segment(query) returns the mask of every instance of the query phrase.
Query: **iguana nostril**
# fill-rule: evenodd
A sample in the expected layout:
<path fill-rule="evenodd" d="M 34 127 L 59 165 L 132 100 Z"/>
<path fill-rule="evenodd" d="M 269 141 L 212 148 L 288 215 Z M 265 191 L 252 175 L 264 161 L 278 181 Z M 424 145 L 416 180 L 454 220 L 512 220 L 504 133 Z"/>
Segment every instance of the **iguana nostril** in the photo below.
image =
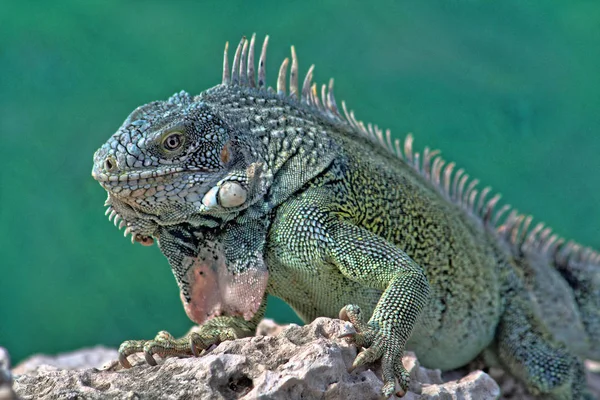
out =
<path fill-rule="evenodd" d="M 115 158 L 111 155 L 106 158 L 104 162 L 104 168 L 107 172 L 111 172 L 115 171 L 117 167 L 117 163 Z"/>

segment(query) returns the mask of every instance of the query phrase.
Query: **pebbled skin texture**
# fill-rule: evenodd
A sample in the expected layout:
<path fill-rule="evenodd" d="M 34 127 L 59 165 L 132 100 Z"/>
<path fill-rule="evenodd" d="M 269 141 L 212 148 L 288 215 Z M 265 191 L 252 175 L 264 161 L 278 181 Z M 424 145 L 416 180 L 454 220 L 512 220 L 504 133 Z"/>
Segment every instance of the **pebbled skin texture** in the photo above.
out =
<path fill-rule="evenodd" d="M 531 219 L 514 211 L 505 216 L 506 208 L 496 208 L 498 197 L 487 199 L 488 189 L 477 191 L 475 182 L 427 149 L 421 154 L 412 151 L 412 136 L 405 139 L 403 152 L 377 129 L 357 122 L 352 113 L 341 116 L 333 96 L 332 84 L 319 95 L 311 85 L 312 67 L 300 92 L 295 52 L 292 47 L 290 95 L 286 95 L 287 58 L 281 68 L 277 92 L 264 86 L 265 44 L 256 80 L 254 70 L 254 37 L 239 44 L 231 71 L 226 57 L 223 83 L 193 97 L 182 91 L 164 102 L 153 102 L 136 109 L 119 129 L 95 154 L 92 174 L 108 192 L 108 213 L 126 227 L 133 240 L 150 245 L 155 238 L 174 272 L 188 316 L 201 325 L 179 340 L 162 331 L 153 341 L 127 341 L 120 347 L 121 361 L 126 367 L 128 354 L 144 352 L 149 363 L 155 363 L 151 354 L 189 356 L 221 341 L 252 335 L 264 311 L 266 294 L 276 295 L 291 305 L 303 320 L 339 316 L 354 323 L 358 333 L 347 338 L 363 348 L 353 366 L 383 360 L 384 395 L 405 394 L 409 379 L 400 359 L 406 348 L 414 350 L 424 366 L 446 370 L 463 366 L 481 354 L 490 365 L 498 364 L 524 382 L 532 393 L 548 398 L 577 399 L 587 398 L 582 358 L 600 359 L 600 256 L 595 252 L 559 238 L 541 225 L 529 229 Z"/>

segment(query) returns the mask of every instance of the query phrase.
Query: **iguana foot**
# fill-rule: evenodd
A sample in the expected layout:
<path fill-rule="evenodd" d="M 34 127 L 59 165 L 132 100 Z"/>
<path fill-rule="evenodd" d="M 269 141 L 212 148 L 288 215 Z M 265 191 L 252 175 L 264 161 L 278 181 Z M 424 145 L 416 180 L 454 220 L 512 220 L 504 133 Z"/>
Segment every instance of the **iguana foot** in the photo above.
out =
<path fill-rule="evenodd" d="M 166 331 L 162 331 L 157 334 L 153 340 L 132 340 L 123 342 L 119 348 L 119 361 L 122 366 L 129 369 L 131 365 L 127 359 L 128 356 L 135 353 L 143 353 L 145 359 L 148 364 L 153 366 L 157 365 L 156 361 L 153 356 L 155 353 L 161 357 L 181 357 L 200 356 L 202 352 L 212 346 L 227 340 L 231 340 L 252 335 L 254 331 L 250 326 L 246 327 L 243 322 L 240 326 L 230 326 L 218 325 L 217 318 L 207 324 L 195 327 L 187 334 L 181 338 L 176 338 Z"/>
<path fill-rule="evenodd" d="M 386 334 L 386 330 L 381 328 L 377 322 L 372 321 L 365 323 L 359 307 L 356 305 L 347 305 L 341 310 L 339 315 L 340 319 L 351 322 L 354 326 L 357 332 L 343 335 L 339 337 L 349 338 L 355 344 L 363 349 L 357 356 L 354 361 L 350 371 L 359 366 L 371 363 L 379 359 L 382 359 L 382 372 L 384 384 L 382 388 L 382 394 L 388 397 L 395 393 L 397 396 L 401 397 L 405 395 L 408 389 L 410 380 L 408 371 L 404 367 L 402 363 L 402 357 L 404 352 L 403 348 L 391 330 Z M 400 389 L 396 391 L 396 382 L 398 382 Z"/>
<path fill-rule="evenodd" d="M 126 368 L 131 368 L 131 365 L 126 357 L 135 353 L 143 353 L 145 359 L 148 364 L 154 366 L 158 364 L 152 355 L 157 354 L 162 357 L 171 356 L 181 357 L 193 355 L 190 344 L 189 334 L 180 339 L 176 339 L 169 333 L 165 331 L 160 331 L 153 340 L 131 340 L 123 342 L 120 346 L 118 351 L 119 355 L 119 361 L 122 366 Z"/>

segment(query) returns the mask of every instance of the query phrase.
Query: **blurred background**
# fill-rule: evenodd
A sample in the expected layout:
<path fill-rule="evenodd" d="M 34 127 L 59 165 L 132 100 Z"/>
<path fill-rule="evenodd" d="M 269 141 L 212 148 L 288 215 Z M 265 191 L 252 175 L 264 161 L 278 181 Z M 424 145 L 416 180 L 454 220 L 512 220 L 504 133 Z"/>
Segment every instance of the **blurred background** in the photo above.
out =
<path fill-rule="evenodd" d="M 338 102 L 344 98 L 359 118 L 391 129 L 397 138 L 413 131 L 419 151 L 426 145 L 443 150 L 443 155 L 504 195 L 504 201 L 549 223 L 560 234 L 600 249 L 600 176 L 600 73 L 600 4 L 596 1 L 439 1 L 403 2 L 322 1 L 318 3 L 268 1 L 252 6 L 247 2 L 91 1 L 47 2 L 5 1 L 0 4 L 0 325 L 0 342 L 17 361 L 35 352 L 53 353 L 98 344 L 116 346 L 125 339 L 150 338 L 163 329 L 180 336 L 192 325 L 184 313 L 170 268 L 158 249 L 132 245 L 104 216 L 105 191 L 91 178 L 92 155 L 135 107 L 184 89 L 194 94 L 220 83 L 224 41 L 236 44 L 242 35 L 271 35 L 268 67 L 269 83 L 274 86 L 277 67 L 295 43 L 303 73 L 314 62 L 318 83 L 335 76 Z M 268 315 L 282 322 L 297 321 L 292 311 L 276 299 L 270 299 Z"/>

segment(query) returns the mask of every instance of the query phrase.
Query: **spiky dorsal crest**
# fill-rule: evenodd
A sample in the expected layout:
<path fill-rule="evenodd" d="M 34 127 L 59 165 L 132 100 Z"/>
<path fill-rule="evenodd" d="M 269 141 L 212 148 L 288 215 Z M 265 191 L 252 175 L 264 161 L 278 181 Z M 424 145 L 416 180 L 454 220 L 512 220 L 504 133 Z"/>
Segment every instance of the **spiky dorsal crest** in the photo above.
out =
<path fill-rule="evenodd" d="M 352 126 L 352 121 L 346 121 L 339 111 L 336 103 L 333 89 L 334 83 L 332 78 L 327 85 L 322 85 L 320 95 L 316 84 L 312 82 L 314 64 L 310 67 L 304 79 L 301 90 L 299 86 L 299 62 L 293 45 L 291 51 L 291 68 L 289 74 L 289 87 L 287 82 L 290 59 L 286 58 L 280 66 L 276 86 L 276 92 L 279 96 L 298 101 L 313 107 L 325 116 L 341 122 L 349 122 Z M 253 34 L 249 42 L 244 36 L 237 47 L 231 67 L 228 58 L 228 43 L 226 43 L 224 52 L 222 85 L 236 85 L 264 90 L 273 90 L 266 85 L 266 59 L 269 37 L 265 37 L 258 63 L 258 78 L 255 71 L 255 34 Z"/>
<path fill-rule="evenodd" d="M 455 162 L 448 163 L 439 156 L 439 150 L 424 149 L 423 154 L 413 151 L 413 136 L 409 133 L 403 142 L 397 139 L 392 142 L 390 129 L 383 131 L 376 125 L 366 124 L 356 119 L 353 111 L 347 109 L 346 104 L 342 101 L 343 116 L 339 111 L 334 94 L 334 81 L 330 78 L 329 85 L 321 85 L 320 96 L 316 83 L 312 82 L 314 71 L 314 65 L 309 66 L 300 91 L 298 84 L 298 61 L 294 46 L 291 46 L 291 67 L 289 81 L 289 96 L 287 92 L 288 58 L 284 59 L 278 72 L 276 94 L 291 101 L 298 101 L 311 107 L 322 116 L 347 125 L 360 134 L 378 143 L 404 161 L 433 185 L 445 198 L 461 207 L 470 214 L 476 216 L 486 228 L 495 231 L 497 236 L 509 245 L 516 256 L 520 256 L 526 252 L 536 252 L 550 257 L 556 265 L 568 266 L 579 263 L 600 265 L 600 253 L 571 241 L 567 242 L 542 223 L 538 223 L 531 230 L 532 216 L 521 214 L 508 204 L 497 208 L 501 196 L 497 194 L 490 197 L 491 187 L 486 187 L 480 191 L 477 187 L 479 181 L 469 177 L 462 168 L 454 172 Z M 231 68 L 228 59 L 228 43 L 226 43 L 224 53 L 222 85 L 236 85 L 272 91 L 266 84 L 266 59 L 269 36 L 265 36 L 258 64 L 258 80 L 254 68 L 255 53 L 255 33 L 249 41 L 243 37 L 237 47 Z"/>

